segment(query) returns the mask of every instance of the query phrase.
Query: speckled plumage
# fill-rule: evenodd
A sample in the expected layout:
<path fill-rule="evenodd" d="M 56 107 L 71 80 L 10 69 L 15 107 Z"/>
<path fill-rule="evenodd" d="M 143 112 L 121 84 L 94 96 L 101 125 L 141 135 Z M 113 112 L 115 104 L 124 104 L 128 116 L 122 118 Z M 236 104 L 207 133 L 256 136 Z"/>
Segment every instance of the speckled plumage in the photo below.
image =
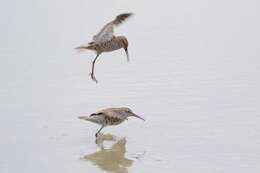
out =
<path fill-rule="evenodd" d="M 104 26 L 97 35 L 93 36 L 93 38 L 91 42 L 86 45 L 82 45 L 76 48 L 77 49 L 82 50 L 87 49 L 95 51 L 97 55 L 92 63 L 92 68 L 91 77 L 93 81 L 97 82 L 97 81 L 94 74 L 94 68 L 95 62 L 100 54 L 104 52 L 109 52 L 123 48 L 124 48 L 125 51 L 127 56 L 127 60 L 129 61 L 128 48 L 128 41 L 126 37 L 124 36 L 114 36 L 114 26 L 118 26 L 120 24 L 132 15 L 132 13 L 125 13 L 118 15 L 115 19 Z"/>
<path fill-rule="evenodd" d="M 137 115 L 133 113 L 131 109 L 124 107 L 120 108 L 110 108 L 104 109 L 92 114 L 89 116 L 80 116 L 79 119 L 87 120 L 88 121 L 101 125 L 101 127 L 97 133 L 96 132 L 96 137 L 98 134 L 104 127 L 109 126 L 116 125 L 120 124 L 125 121 L 128 117 L 133 116 L 141 119 L 144 120 L 144 119 Z"/>

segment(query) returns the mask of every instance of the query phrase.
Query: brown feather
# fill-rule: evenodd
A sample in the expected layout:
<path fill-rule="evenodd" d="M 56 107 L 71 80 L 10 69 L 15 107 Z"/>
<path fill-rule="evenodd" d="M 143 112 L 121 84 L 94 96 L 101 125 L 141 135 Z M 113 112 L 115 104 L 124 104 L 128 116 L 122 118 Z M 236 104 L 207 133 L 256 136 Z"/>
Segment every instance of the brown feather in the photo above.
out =
<path fill-rule="evenodd" d="M 120 24 L 128 18 L 134 14 L 132 13 L 125 13 L 118 15 L 114 21 L 113 22 L 114 25 L 119 25 Z"/>

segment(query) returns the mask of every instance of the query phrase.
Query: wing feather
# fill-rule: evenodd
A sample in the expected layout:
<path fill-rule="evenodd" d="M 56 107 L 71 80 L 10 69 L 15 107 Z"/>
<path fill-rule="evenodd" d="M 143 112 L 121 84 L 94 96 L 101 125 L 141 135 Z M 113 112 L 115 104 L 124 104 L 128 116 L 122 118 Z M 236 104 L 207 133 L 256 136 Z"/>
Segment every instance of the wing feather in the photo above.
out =
<path fill-rule="evenodd" d="M 99 44 L 110 40 L 113 38 L 114 32 L 113 23 L 111 22 L 107 24 L 101 29 L 101 30 L 98 34 L 93 37 L 93 41 L 95 44 Z"/>
<path fill-rule="evenodd" d="M 117 26 L 125 21 L 125 20 L 133 15 L 133 13 L 125 13 L 118 15 L 114 21 L 113 20 L 113 24 Z"/>
<path fill-rule="evenodd" d="M 109 41 L 113 38 L 114 34 L 114 26 L 118 26 L 120 24 L 124 22 L 122 21 L 124 21 L 131 16 L 132 16 L 132 13 L 125 13 L 118 15 L 114 20 L 108 23 L 102 28 L 98 34 L 93 37 L 93 42 L 96 44 L 98 44 Z"/>
<path fill-rule="evenodd" d="M 121 114 L 117 111 L 119 111 L 118 108 L 109 108 L 101 110 L 98 112 L 96 113 L 99 114 L 108 115 L 109 117 L 120 118 L 121 116 Z"/>

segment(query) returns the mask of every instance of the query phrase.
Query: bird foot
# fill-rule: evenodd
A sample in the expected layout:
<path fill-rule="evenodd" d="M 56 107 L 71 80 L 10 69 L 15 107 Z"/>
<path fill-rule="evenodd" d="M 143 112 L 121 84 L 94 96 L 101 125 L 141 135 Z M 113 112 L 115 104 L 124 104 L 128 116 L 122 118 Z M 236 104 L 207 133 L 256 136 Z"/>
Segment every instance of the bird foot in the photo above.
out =
<path fill-rule="evenodd" d="M 98 82 L 93 73 L 90 73 L 91 78 L 94 82 L 98 83 Z"/>

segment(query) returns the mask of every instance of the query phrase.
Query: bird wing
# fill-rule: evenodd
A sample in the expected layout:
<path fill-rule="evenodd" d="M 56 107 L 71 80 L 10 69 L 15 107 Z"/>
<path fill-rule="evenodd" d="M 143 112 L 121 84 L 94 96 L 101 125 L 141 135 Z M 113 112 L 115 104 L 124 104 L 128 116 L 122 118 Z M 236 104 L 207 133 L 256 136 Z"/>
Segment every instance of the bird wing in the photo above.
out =
<path fill-rule="evenodd" d="M 100 32 L 98 34 L 93 37 L 93 42 L 97 44 L 98 44 L 108 41 L 112 39 L 114 34 L 113 23 L 111 22 L 107 24 L 100 30 Z"/>
<path fill-rule="evenodd" d="M 106 42 L 112 39 L 114 35 L 114 26 L 118 26 L 120 24 L 124 21 L 131 16 L 132 16 L 132 13 L 124 13 L 119 15 L 115 18 L 115 19 L 104 26 L 100 31 L 100 32 L 93 37 L 93 42 L 97 44 L 99 44 L 105 42 Z"/>
<path fill-rule="evenodd" d="M 108 109 L 104 109 L 96 113 L 98 115 L 102 115 L 100 116 L 106 115 L 110 117 L 116 118 L 120 118 L 121 116 L 119 112 L 118 114 L 118 109 L 116 108 L 106 108 Z"/>

